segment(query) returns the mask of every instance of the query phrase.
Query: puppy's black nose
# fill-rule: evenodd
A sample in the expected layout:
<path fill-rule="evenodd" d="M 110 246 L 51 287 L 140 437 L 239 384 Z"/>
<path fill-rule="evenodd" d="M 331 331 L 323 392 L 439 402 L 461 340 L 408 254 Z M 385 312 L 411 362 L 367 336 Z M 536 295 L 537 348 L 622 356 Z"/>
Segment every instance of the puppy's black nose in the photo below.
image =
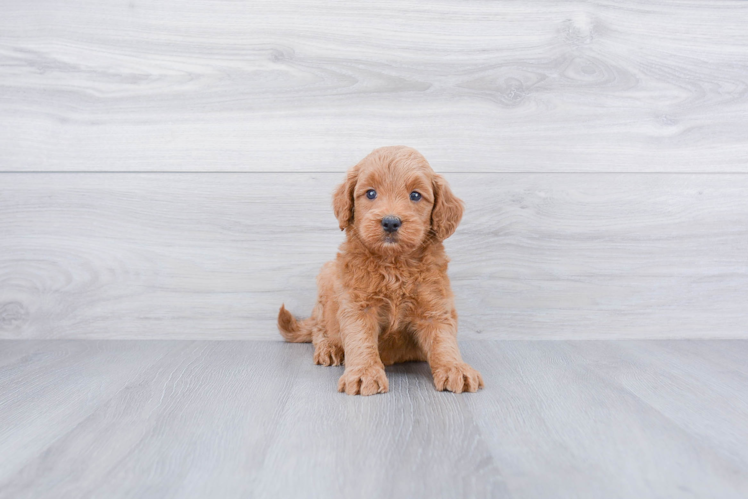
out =
<path fill-rule="evenodd" d="M 395 216 L 387 216 L 382 219 L 382 226 L 385 231 L 391 233 L 398 231 L 398 230 L 401 225 L 401 219 Z"/>

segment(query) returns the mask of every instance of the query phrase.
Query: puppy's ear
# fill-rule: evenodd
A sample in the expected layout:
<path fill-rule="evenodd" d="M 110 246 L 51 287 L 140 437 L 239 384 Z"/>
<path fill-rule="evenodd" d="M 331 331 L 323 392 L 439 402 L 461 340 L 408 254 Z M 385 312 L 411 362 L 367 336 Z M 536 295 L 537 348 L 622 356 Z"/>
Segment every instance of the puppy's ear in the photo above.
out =
<path fill-rule="evenodd" d="M 353 223 L 354 215 L 354 192 L 358 177 L 358 164 L 347 171 L 346 179 L 343 183 L 339 185 L 333 195 L 333 208 L 335 216 L 338 220 L 340 229 L 345 230 L 349 225 Z"/>
<path fill-rule="evenodd" d="M 434 174 L 433 181 L 434 203 L 431 218 L 431 222 L 432 230 L 439 241 L 443 241 L 454 233 L 461 220 L 463 213 L 463 202 L 453 194 L 446 181 L 441 175 Z"/>

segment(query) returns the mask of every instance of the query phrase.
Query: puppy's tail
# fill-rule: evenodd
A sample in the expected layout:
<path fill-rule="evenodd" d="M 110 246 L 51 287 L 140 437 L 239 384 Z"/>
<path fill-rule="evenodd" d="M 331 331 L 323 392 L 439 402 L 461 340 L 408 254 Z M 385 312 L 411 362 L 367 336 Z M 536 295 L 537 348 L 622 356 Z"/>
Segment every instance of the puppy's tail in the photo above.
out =
<path fill-rule="evenodd" d="M 311 317 L 301 321 L 297 321 L 295 317 L 282 305 L 279 311 L 278 318 L 278 327 L 281 334 L 287 342 L 300 343 L 312 341 L 312 330 L 314 319 L 315 318 Z"/>

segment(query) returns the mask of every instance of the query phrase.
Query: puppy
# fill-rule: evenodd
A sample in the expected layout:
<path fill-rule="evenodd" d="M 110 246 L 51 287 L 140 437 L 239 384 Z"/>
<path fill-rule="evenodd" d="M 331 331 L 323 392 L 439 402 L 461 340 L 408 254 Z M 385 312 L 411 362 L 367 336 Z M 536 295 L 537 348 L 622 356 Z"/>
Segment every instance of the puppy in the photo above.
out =
<path fill-rule="evenodd" d="M 410 361 L 428 361 L 437 391 L 475 392 L 484 385 L 481 375 L 462 360 L 457 343 L 457 316 L 447 272 L 448 260 L 442 242 L 455 232 L 463 213 L 463 204 L 452 192 L 442 176 L 435 174 L 425 158 L 414 149 L 402 145 L 376 149 L 348 171 L 345 180 L 333 194 L 333 208 L 341 229 L 346 231 L 346 240 L 340 247 L 336 259 L 324 265 L 317 279 L 318 298 L 310 318 L 298 321 L 281 305 L 278 317 L 278 328 L 287 342 L 314 342 L 314 363 L 327 366 L 345 364 L 345 370 L 338 383 L 338 391 L 351 395 L 370 395 L 389 391 L 384 365 Z"/>

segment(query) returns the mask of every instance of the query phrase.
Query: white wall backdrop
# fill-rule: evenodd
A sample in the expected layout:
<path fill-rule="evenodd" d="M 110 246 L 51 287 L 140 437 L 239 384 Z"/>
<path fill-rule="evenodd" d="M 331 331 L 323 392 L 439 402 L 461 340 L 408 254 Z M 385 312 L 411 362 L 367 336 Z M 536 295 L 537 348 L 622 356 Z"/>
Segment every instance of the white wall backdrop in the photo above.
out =
<path fill-rule="evenodd" d="M 330 208 L 330 194 L 345 170 L 377 146 L 405 144 L 419 149 L 468 205 L 462 225 L 448 243 L 463 338 L 748 338 L 748 1 L 419 1 L 365 2 L 72 0 L 68 2 L 5 0 L 0 17 L 0 338 L 279 339 L 273 322 L 282 301 L 301 317 L 312 309 L 317 271 L 343 239 Z"/>

